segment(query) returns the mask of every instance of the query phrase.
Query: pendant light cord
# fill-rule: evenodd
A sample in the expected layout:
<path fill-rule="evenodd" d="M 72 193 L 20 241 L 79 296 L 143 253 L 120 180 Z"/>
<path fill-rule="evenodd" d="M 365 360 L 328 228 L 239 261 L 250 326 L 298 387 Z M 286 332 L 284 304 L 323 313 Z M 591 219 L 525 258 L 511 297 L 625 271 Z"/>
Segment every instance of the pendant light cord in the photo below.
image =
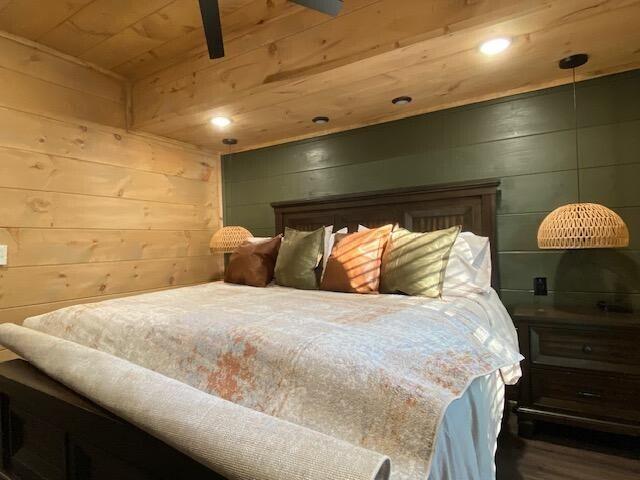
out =
<path fill-rule="evenodd" d="M 575 142 L 576 156 L 577 178 L 577 185 L 578 203 L 581 203 L 581 192 L 580 165 L 579 147 L 578 128 L 578 119 L 577 102 L 576 79 L 576 75 L 575 68 L 576 67 L 572 68 L 573 78 L 573 100 L 575 128 Z"/>

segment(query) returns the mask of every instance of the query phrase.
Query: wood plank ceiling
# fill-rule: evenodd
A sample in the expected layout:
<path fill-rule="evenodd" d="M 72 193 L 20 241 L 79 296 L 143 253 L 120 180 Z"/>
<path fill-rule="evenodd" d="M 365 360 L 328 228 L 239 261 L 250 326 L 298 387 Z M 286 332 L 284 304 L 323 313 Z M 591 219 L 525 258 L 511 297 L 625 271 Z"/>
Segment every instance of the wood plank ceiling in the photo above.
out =
<path fill-rule="evenodd" d="M 572 76 L 557 68 L 557 59 L 572 53 L 588 52 L 592 60 L 577 72 L 579 80 L 640 67 L 640 0 L 346 0 L 342 13 L 335 19 L 284 0 L 220 0 L 227 57 L 213 61 L 208 58 L 198 8 L 198 0 L 0 0 L 0 28 L 114 71 L 132 82 L 133 128 L 222 151 L 221 138 L 238 137 L 237 151 L 334 132 L 486 99 L 568 83 Z M 498 34 L 513 38 L 513 46 L 500 56 L 486 57 L 477 52 L 479 43 Z M 234 123 L 225 130 L 215 129 L 208 121 L 214 115 L 230 116 Z M 415 101 L 401 108 L 391 104 L 392 97 L 410 95 Z M 320 127 L 310 121 L 316 115 L 330 116 L 331 122 Z"/>

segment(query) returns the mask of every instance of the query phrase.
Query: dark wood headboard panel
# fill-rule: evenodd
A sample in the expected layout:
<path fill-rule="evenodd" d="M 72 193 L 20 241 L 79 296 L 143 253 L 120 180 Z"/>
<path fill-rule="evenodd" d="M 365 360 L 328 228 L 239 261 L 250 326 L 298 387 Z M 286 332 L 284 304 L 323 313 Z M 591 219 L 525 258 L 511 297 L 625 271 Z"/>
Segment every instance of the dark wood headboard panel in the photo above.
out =
<path fill-rule="evenodd" d="M 425 232 L 462 224 L 463 229 L 490 238 L 493 269 L 492 282 L 494 289 L 498 290 L 498 267 L 496 235 L 496 198 L 499 181 L 495 180 L 484 181 L 426 186 L 324 197 L 307 200 L 281 202 L 273 203 L 276 223 L 276 233 L 283 233 L 286 226 L 302 230 L 313 230 L 325 225 L 334 225 L 335 230 L 345 227 L 351 232 L 357 230 L 358 224 L 373 227 L 396 223 L 412 231 Z"/>

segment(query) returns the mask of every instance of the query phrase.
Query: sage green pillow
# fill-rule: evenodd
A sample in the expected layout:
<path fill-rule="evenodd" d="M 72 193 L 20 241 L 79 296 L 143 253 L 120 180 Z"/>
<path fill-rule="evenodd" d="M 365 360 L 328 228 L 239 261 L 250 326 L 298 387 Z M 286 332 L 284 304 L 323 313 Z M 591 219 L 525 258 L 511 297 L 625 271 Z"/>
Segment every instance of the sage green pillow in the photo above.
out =
<path fill-rule="evenodd" d="M 275 268 L 275 281 L 279 285 L 301 289 L 311 290 L 319 288 L 319 265 L 323 255 L 325 229 L 321 228 L 311 232 L 300 231 L 287 227 L 280 248 Z"/>
<path fill-rule="evenodd" d="M 460 230 L 459 225 L 447 229 L 424 233 L 416 233 L 400 228 L 392 233 L 382 259 L 380 293 L 401 293 L 414 296 L 420 296 L 436 298 L 441 295 L 445 272 L 451 250 Z"/>

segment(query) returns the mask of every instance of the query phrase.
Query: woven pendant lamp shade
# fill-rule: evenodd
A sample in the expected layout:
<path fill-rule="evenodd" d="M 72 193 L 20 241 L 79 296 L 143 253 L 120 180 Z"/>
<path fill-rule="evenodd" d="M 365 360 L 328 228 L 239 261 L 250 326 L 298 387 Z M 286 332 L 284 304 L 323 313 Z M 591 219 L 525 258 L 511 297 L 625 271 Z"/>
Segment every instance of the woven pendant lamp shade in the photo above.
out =
<path fill-rule="evenodd" d="M 629 246 L 629 232 L 625 223 L 618 214 L 600 204 L 586 203 L 574 203 L 557 208 L 544 219 L 539 228 L 537 238 L 539 249 L 578 249 L 601 248 L 619 248 Z"/>
<path fill-rule="evenodd" d="M 232 253 L 248 238 L 252 237 L 251 232 L 244 228 L 239 226 L 226 226 L 216 232 L 213 236 L 210 243 L 210 249 L 215 253 Z"/>

